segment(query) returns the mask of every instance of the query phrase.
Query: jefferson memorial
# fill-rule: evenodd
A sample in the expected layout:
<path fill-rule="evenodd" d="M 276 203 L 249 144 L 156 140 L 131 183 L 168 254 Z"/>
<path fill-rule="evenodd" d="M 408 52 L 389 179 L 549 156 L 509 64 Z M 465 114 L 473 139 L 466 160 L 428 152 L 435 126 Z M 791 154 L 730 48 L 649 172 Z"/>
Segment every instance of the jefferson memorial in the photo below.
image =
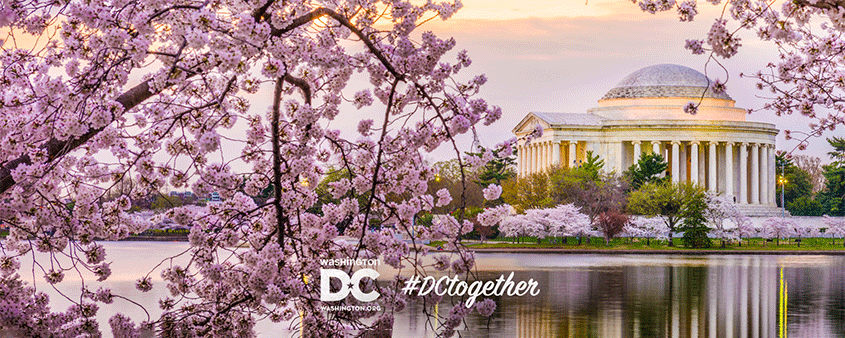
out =
<path fill-rule="evenodd" d="M 587 151 L 591 151 L 605 161 L 605 171 L 621 173 L 636 162 L 643 153 L 653 152 L 661 154 L 669 165 L 667 172 L 673 182 L 694 182 L 706 188 L 733 198 L 748 215 L 769 215 L 780 214 L 776 206 L 775 143 L 778 131 L 772 123 L 746 122 L 746 110 L 735 106 L 735 101 L 725 93 L 715 93 L 708 87 L 713 83 L 703 74 L 693 69 L 678 65 L 662 64 L 643 68 L 628 75 L 598 101 L 598 106 L 583 113 L 530 113 L 512 130 L 520 140 L 518 147 L 518 174 L 523 175 L 538 172 L 555 165 L 576 166 L 585 160 Z M 543 136 L 525 144 L 525 138 L 539 124 L 543 130 Z M 685 113 L 684 107 L 691 102 L 699 104 L 696 114 Z"/>

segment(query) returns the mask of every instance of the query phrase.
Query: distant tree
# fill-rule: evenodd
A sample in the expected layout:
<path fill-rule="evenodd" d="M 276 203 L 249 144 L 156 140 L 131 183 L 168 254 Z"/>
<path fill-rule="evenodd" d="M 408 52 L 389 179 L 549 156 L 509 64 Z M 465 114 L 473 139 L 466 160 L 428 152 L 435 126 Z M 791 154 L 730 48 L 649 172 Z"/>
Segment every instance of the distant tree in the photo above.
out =
<path fill-rule="evenodd" d="M 707 210 L 706 200 L 703 191 L 697 192 L 693 189 L 685 192 L 688 203 L 685 208 L 685 212 L 683 222 L 679 228 L 680 231 L 683 231 L 683 242 L 686 247 L 697 248 L 707 248 L 713 245 L 708 235 L 710 230 L 706 223 L 705 213 Z"/>
<path fill-rule="evenodd" d="M 713 235 L 716 238 L 721 240 L 721 247 L 725 247 L 727 241 L 738 238 L 736 233 L 736 229 L 726 227 L 725 223 L 730 217 L 730 210 L 733 206 L 733 202 L 725 196 L 717 195 L 709 191 L 706 195 L 707 208 L 704 214 L 706 220 L 706 224 L 710 229 L 709 233 Z"/>
<path fill-rule="evenodd" d="M 487 208 L 482 212 L 476 216 L 477 222 L 474 230 L 480 235 L 481 242 L 483 243 L 486 238 L 494 238 L 498 236 L 500 232 L 499 227 L 502 221 L 510 215 L 511 209 L 510 205 L 499 205 L 501 206 Z"/>
<path fill-rule="evenodd" d="M 600 213 L 596 218 L 596 224 L 599 232 L 603 235 L 606 245 L 609 245 L 612 238 L 623 232 L 629 221 L 629 216 L 617 210 L 610 210 Z"/>
<path fill-rule="evenodd" d="M 650 246 L 650 239 L 668 239 L 669 229 L 661 218 L 657 217 L 633 217 L 629 223 L 629 231 L 632 235 L 636 235 L 638 237 L 642 237 L 647 239 L 647 245 Z"/>
<path fill-rule="evenodd" d="M 818 200 L 821 203 L 826 214 L 833 216 L 841 216 L 845 215 L 845 139 L 834 137 L 826 140 L 835 149 L 827 154 L 834 160 L 828 165 L 823 166 L 823 172 L 826 182 L 825 188 L 818 194 Z"/>
<path fill-rule="evenodd" d="M 488 226 L 479 222 L 478 217 L 484 211 L 482 208 L 475 206 L 469 206 L 465 208 L 460 208 L 451 212 L 451 216 L 457 219 L 462 219 L 467 220 L 473 223 L 473 230 L 463 235 L 462 238 L 469 239 L 474 239 L 483 241 L 485 238 L 489 238 L 497 236 L 499 231 L 495 225 Z"/>
<path fill-rule="evenodd" d="M 433 195 L 442 189 L 446 189 L 449 193 L 451 201 L 444 205 L 435 207 L 431 212 L 442 214 L 468 207 L 473 207 L 482 208 L 485 203 L 482 192 L 482 187 L 475 183 L 477 179 L 477 171 L 471 171 L 466 164 L 462 170 L 461 163 L 458 159 L 452 159 L 450 160 L 437 162 L 432 165 L 438 172 L 434 180 L 429 180 L 427 193 Z"/>
<path fill-rule="evenodd" d="M 594 155 L 593 151 L 586 151 L 586 160 L 579 166 L 577 168 L 583 171 L 586 175 L 588 177 L 594 180 L 599 179 L 599 175 L 605 171 L 603 169 L 605 164 L 604 160 L 599 157 L 598 155 Z"/>
<path fill-rule="evenodd" d="M 526 210 L 525 215 L 528 216 L 529 222 L 529 235 L 536 238 L 538 244 L 547 237 L 554 237 L 566 235 L 566 231 L 565 224 L 556 221 L 551 215 L 555 210 L 550 208 L 548 209 L 536 209 Z"/>
<path fill-rule="evenodd" d="M 774 238 L 776 242 L 776 245 L 779 245 L 779 238 L 787 238 L 793 236 L 797 227 L 796 223 L 792 220 L 788 218 L 772 217 L 763 221 L 761 232 L 764 238 L 771 239 L 769 238 Z"/>
<path fill-rule="evenodd" d="M 501 221 L 500 229 L 506 237 L 511 237 L 529 235 L 537 238 L 538 242 L 548 237 L 556 237 L 571 236 L 585 233 L 584 229 L 590 229 L 590 221 L 587 216 L 580 212 L 578 207 L 571 204 L 565 204 L 552 208 L 532 209 L 526 210 L 524 215 L 513 215 Z M 585 232 L 589 235 L 593 232 Z"/>
<path fill-rule="evenodd" d="M 825 180 L 822 169 L 821 158 L 807 155 L 793 155 L 793 161 L 797 167 L 809 174 L 813 189 L 813 194 L 820 192 L 824 187 Z"/>
<path fill-rule="evenodd" d="M 824 222 L 827 227 L 826 233 L 830 233 L 835 241 L 836 236 L 842 237 L 844 240 L 845 238 L 845 218 L 839 217 L 831 217 L 827 215 L 824 215 Z M 843 246 L 845 246 L 845 240 L 843 241 Z"/>
<path fill-rule="evenodd" d="M 828 152 L 828 154 L 834 162 L 845 163 L 845 138 L 836 137 L 832 137 L 827 139 L 828 143 L 833 149 L 832 151 Z"/>
<path fill-rule="evenodd" d="M 550 196 L 556 204 L 566 204 L 571 203 L 580 208 L 583 213 L 589 216 L 591 223 L 595 220 L 596 215 L 612 210 L 623 211 L 627 201 L 627 196 L 625 192 L 628 187 L 628 182 L 611 173 L 603 172 L 604 161 L 588 150 L 586 161 L 580 166 L 573 168 L 554 167 L 549 170 L 548 175 L 551 187 Z"/>
<path fill-rule="evenodd" d="M 800 168 L 793 163 L 793 158 L 788 154 L 782 151 L 778 151 L 776 155 L 776 168 L 779 177 L 786 177 L 786 184 L 782 185 L 779 182 L 776 186 L 778 194 L 776 200 L 778 207 L 782 207 L 780 195 L 782 189 L 787 209 L 794 215 L 802 215 L 803 210 L 794 210 L 789 208 L 790 203 L 800 197 L 804 197 L 813 198 L 813 185 L 811 175 Z"/>
<path fill-rule="evenodd" d="M 582 212 L 589 216 L 593 222 L 598 214 L 615 210 L 620 211 L 624 209 L 628 202 L 625 192 L 628 183 L 616 176 L 602 175 L 600 180 L 594 180 L 584 181 L 580 187 L 573 187 L 574 189 L 569 192 L 572 203 L 581 208 Z"/>
<path fill-rule="evenodd" d="M 499 150 L 480 149 L 482 151 L 475 153 L 467 153 L 467 155 L 482 158 L 485 156 L 492 156 L 492 159 L 487 162 L 487 164 L 480 168 L 472 181 L 482 188 L 492 184 L 501 185 L 503 181 L 516 177 L 515 165 L 516 167 L 516 158 L 514 155 L 510 156 L 504 156 L 503 152 Z M 498 205 L 503 203 L 502 199 L 497 199 L 494 203 L 488 205 Z"/>
<path fill-rule="evenodd" d="M 818 228 L 811 226 L 802 225 L 797 223 L 793 223 L 794 228 L 792 232 L 793 236 L 796 238 L 797 246 L 799 247 L 801 246 L 802 238 L 808 238 L 817 237 L 821 234 Z"/>
<path fill-rule="evenodd" d="M 354 189 L 344 189 L 343 187 L 351 185 L 353 177 L 348 169 L 339 167 L 329 167 L 318 183 L 315 189 L 319 201 L 309 210 L 322 215 L 322 205 L 327 203 L 338 204 L 344 199 L 349 198 L 354 198 L 358 200 L 360 205 L 364 205 L 369 198 L 369 194 L 356 194 Z M 272 196 L 273 187 L 270 185 L 260 193 L 267 196 Z"/>
<path fill-rule="evenodd" d="M 688 183 L 679 183 L 664 182 L 660 183 L 647 183 L 629 195 L 627 208 L 628 212 L 632 214 L 661 217 L 669 230 L 670 246 L 674 245 L 671 240 L 677 227 L 690 219 L 690 223 L 701 221 L 699 225 L 703 226 L 703 221 L 698 219 L 706 207 L 704 191 L 701 187 Z"/>
<path fill-rule="evenodd" d="M 824 207 L 821 202 L 817 200 L 807 196 L 802 196 L 797 198 L 790 202 L 786 202 L 786 208 L 792 215 L 799 216 L 822 216 L 825 211 Z"/>
<path fill-rule="evenodd" d="M 630 166 L 624 175 L 630 182 L 630 188 L 635 190 L 640 188 L 644 183 L 656 183 L 668 181 L 668 176 L 665 176 L 668 165 L 660 154 L 648 153 L 642 155 L 636 164 Z"/>
<path fill-rule="evenodd" d="M 757 228 L 755 228 L 750 218 L 748 217 L 737 208 L 731 215 L 731 219 L 737 227 L 737 233 L 739 241 L 739 246 L 742 246 L 742 238 L 748 238 L 752 237 L 758 233 Z"/>
<path fill-rule="evenodd" d="M 499 226 L 501 233 L 506 237 L 513 238 L 513 242 L 518 242 L 521 237 L 526 236 L 532 231 L 532 223 L 529 215 L 513 215 L 502 220 Z"/>
<path fill-rule="evenodd" d="M 550 186 L 548 174 L 544 172 L 537 172 L 514 178 L 503 182 L 502 186 L 503 190 L 502 195 L 503 200 L 508 204 L 512 206 L 520 213 L 530 209 L 537 209 L 548 208 L 556 205 L 550 195 Z"/>
<path fill-rule="evenodd" d="M 171 196 L 163 194 L 159 194 L 154 196 L 152 204 L 150 209 L 157 210 L 167 210 L 175 207 L 179 207 L 183 205 L 181 197 L 175 196 Z"/>

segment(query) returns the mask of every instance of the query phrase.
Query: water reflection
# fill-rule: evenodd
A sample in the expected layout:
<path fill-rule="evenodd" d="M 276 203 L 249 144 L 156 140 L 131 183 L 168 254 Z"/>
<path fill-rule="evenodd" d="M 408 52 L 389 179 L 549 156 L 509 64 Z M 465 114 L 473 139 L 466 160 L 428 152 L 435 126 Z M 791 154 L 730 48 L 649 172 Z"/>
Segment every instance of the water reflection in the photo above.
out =
<path fill-rule="evenodd" d="M 845 337 L 845 256 L 743 256 L 504 254 L 477 253 L 476 257 L 480 280 L 494 280 L 504 273 L 515 272 L 514 280 L 535 279 L 542 290 L 538 297 L 497 297 L 498 308 L 489 319 L 474 313 L 467 317 L 466 337 L 756 337 Z M 113 264 L 113 276 L 103 283 L 88 280 L 92 290 L 103 286 L 139 302 L 155 317 L 159 315 L 158 299 L 168 294 L 157 272 L 152 275 L 156 287 L 147 294 L 134 289 L 135 279 L 149 271 L 165 258 L 185 251 L 188 243 L 149 243 L 105 242 L 109 260 L 133 264 Z M 433 337 L 432 326 L 419 303 L 409 303 L 405 310 L 396 314 L 393 335 L 397 337 Z M 107 321 L 115 311 L 125 312 L 136 321 L 146 320 L 146 314 L 136 306 L 119 300 L 112 304 L 103 304 L 97 316 L 106 337 L 110 337 Z M 289 331 L 289 323 L 277 324 L 262 320 L 256 328 L 260 337 L 299 337 L 299 331 Z M 39 290 L 49 293 L 53 309 L 64 310 L 70 303 L 33 274 L 23 273 L 23 279 L 35 279 Z M 80 282 L 69 274 L 58 290 L 77 299 Z M 31 260 L 22 259 L 22 272 L 32 271 Z M 447 299 L 436 310 L 447 314 L 451 306 Z M 397 272 L 383 271 L 385 279 Z"/>
<path fill-rule="evenodd" d="M 467 319 L 468 333 L 474 337 L 825 337 L 845 337 L 845 258 L 822 256 L 652 256 L 516 255 L 479 255 L 482 280 L 493 280 L 503 272 L 511 271 L 510 267 L 495 265 L 501 259 L 518 264 L 515 278 L 538 280 L 543 291 L 539 297 L 501 297 L 497 299 L 498 307 L 490 321 L 474 313 Z M 418 304 L 414 304 L 398 315 L 394 336 L 425 336 L 427 329 Z M 444 302 L 439 310 L 448 312 L 449 304 Z"/>

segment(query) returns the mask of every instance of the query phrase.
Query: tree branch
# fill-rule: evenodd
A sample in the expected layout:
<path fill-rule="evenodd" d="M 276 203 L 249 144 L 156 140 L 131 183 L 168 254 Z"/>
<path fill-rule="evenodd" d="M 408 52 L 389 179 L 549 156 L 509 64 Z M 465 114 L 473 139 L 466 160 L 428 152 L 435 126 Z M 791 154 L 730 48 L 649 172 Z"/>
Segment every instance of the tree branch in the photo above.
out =
<path fill-rule="evenodd" d="M 281 184 L 282 182 L 280 140 L 280 121 L 281 97 L 283 89 L 283 84 L 285 80 L 279 77 L 276 81 L 273 99 L 271 129 L 273 160 L 273 182 L 274 198 L 273 205 L 275 206 L 278 236 L 277 240 L 282 252 L 284 252 L 285 219 L 281 202 L 282 195 Z M 284 260 L 280 260 L 280 267 L 284 264 Z"/>
<path fill-rule="evenodd" d="M 817 1 L 803 0 L 793 0 L 793 3 L 799 7 L 812 7 L 822 9 L 830 9 L 845 8 L 845 1 L 841 0 L 821 0 Z"/>
<path fill-rule="evenodd" d="M 92 128 L 82 135 L 65 140 L 52 138 L 44 143 L 40 148 L 47 155 L 47 163 L 63 156 L 86 143 L 106 127 L 98 128 Z M 354 31 L 365 43 L 371 51 L 378 51 L 368 39 L 364 39 L 362 32 L 350 24 L 348 20 L 331 10 L 319 8 L 294 20 L 282 30 L 273 29 L 272 35 L 277 37 L 324 15 L 329 15 Z M 150 82 L 147 80 L 128 90 L 114 100 L 123 106 L 123 112 L 130 110 L 156 94 L 150 90 Z M 0 166 L 0 194 L 9 190 L 17 183 L 10 173 L 21 165 L 32 165 L 32 158 L 27 154 L 23 154 L 17 158 L 9 161 Z M 259 18 L 265 18 L 266 11 L 274 1 L 270 0 L 254 12 L 253 16 Z M 393 67 L 389 65 L 385 57 L 379 52 L 376 56 L 394 73 Z M 188 71 L 187 78 L 195 76 L 199 71 Z M 115 114 L 109 124 L 123 113 L 119 112 Z M 304 87 L 297 85 L 304 91 Z M 310 95 L 305 96 L 310 99 Z"/>

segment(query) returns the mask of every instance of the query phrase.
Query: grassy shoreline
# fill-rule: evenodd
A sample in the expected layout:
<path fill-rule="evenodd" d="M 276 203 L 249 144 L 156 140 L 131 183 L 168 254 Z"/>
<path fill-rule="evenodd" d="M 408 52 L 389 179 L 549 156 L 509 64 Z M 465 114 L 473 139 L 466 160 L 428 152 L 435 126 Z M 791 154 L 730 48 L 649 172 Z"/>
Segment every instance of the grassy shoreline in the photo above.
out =
<path fill-rule="evenodd" d="M 645 239 L 616 238 L 611 241 L 610 245 L 605 245 L 603 238 L 592 238 L 589 244 L 584 239 L 580 245 L 576 240 L 569 238 L 565 245 L 560 238 L 556 243 L 551 243 L 547 238 L 538 244 L 535 239 L 527 239 L 519 243 L 508 241 L 495 240 L 482 243 L 467 243 L 467 248 L 480 252 L 524 252 L 574 253 L 649 254 L 797 254 L 824 254 L 845 255 L 845 248 L 841 239 L 821 238 L 802 238 L 800 244 L 794 239 L 769 242 L 761 238 L 743 239 L 741 245 L 736 242 L 726 243 L 723 248 L 720 240 L 712 240 L 713 246 L 708 248 L 685 248 L 681 239 L 676 237 L 673 242 L 674 246 L 668 246 L 668 240 L 651 240 L 649 246 Z"/>

